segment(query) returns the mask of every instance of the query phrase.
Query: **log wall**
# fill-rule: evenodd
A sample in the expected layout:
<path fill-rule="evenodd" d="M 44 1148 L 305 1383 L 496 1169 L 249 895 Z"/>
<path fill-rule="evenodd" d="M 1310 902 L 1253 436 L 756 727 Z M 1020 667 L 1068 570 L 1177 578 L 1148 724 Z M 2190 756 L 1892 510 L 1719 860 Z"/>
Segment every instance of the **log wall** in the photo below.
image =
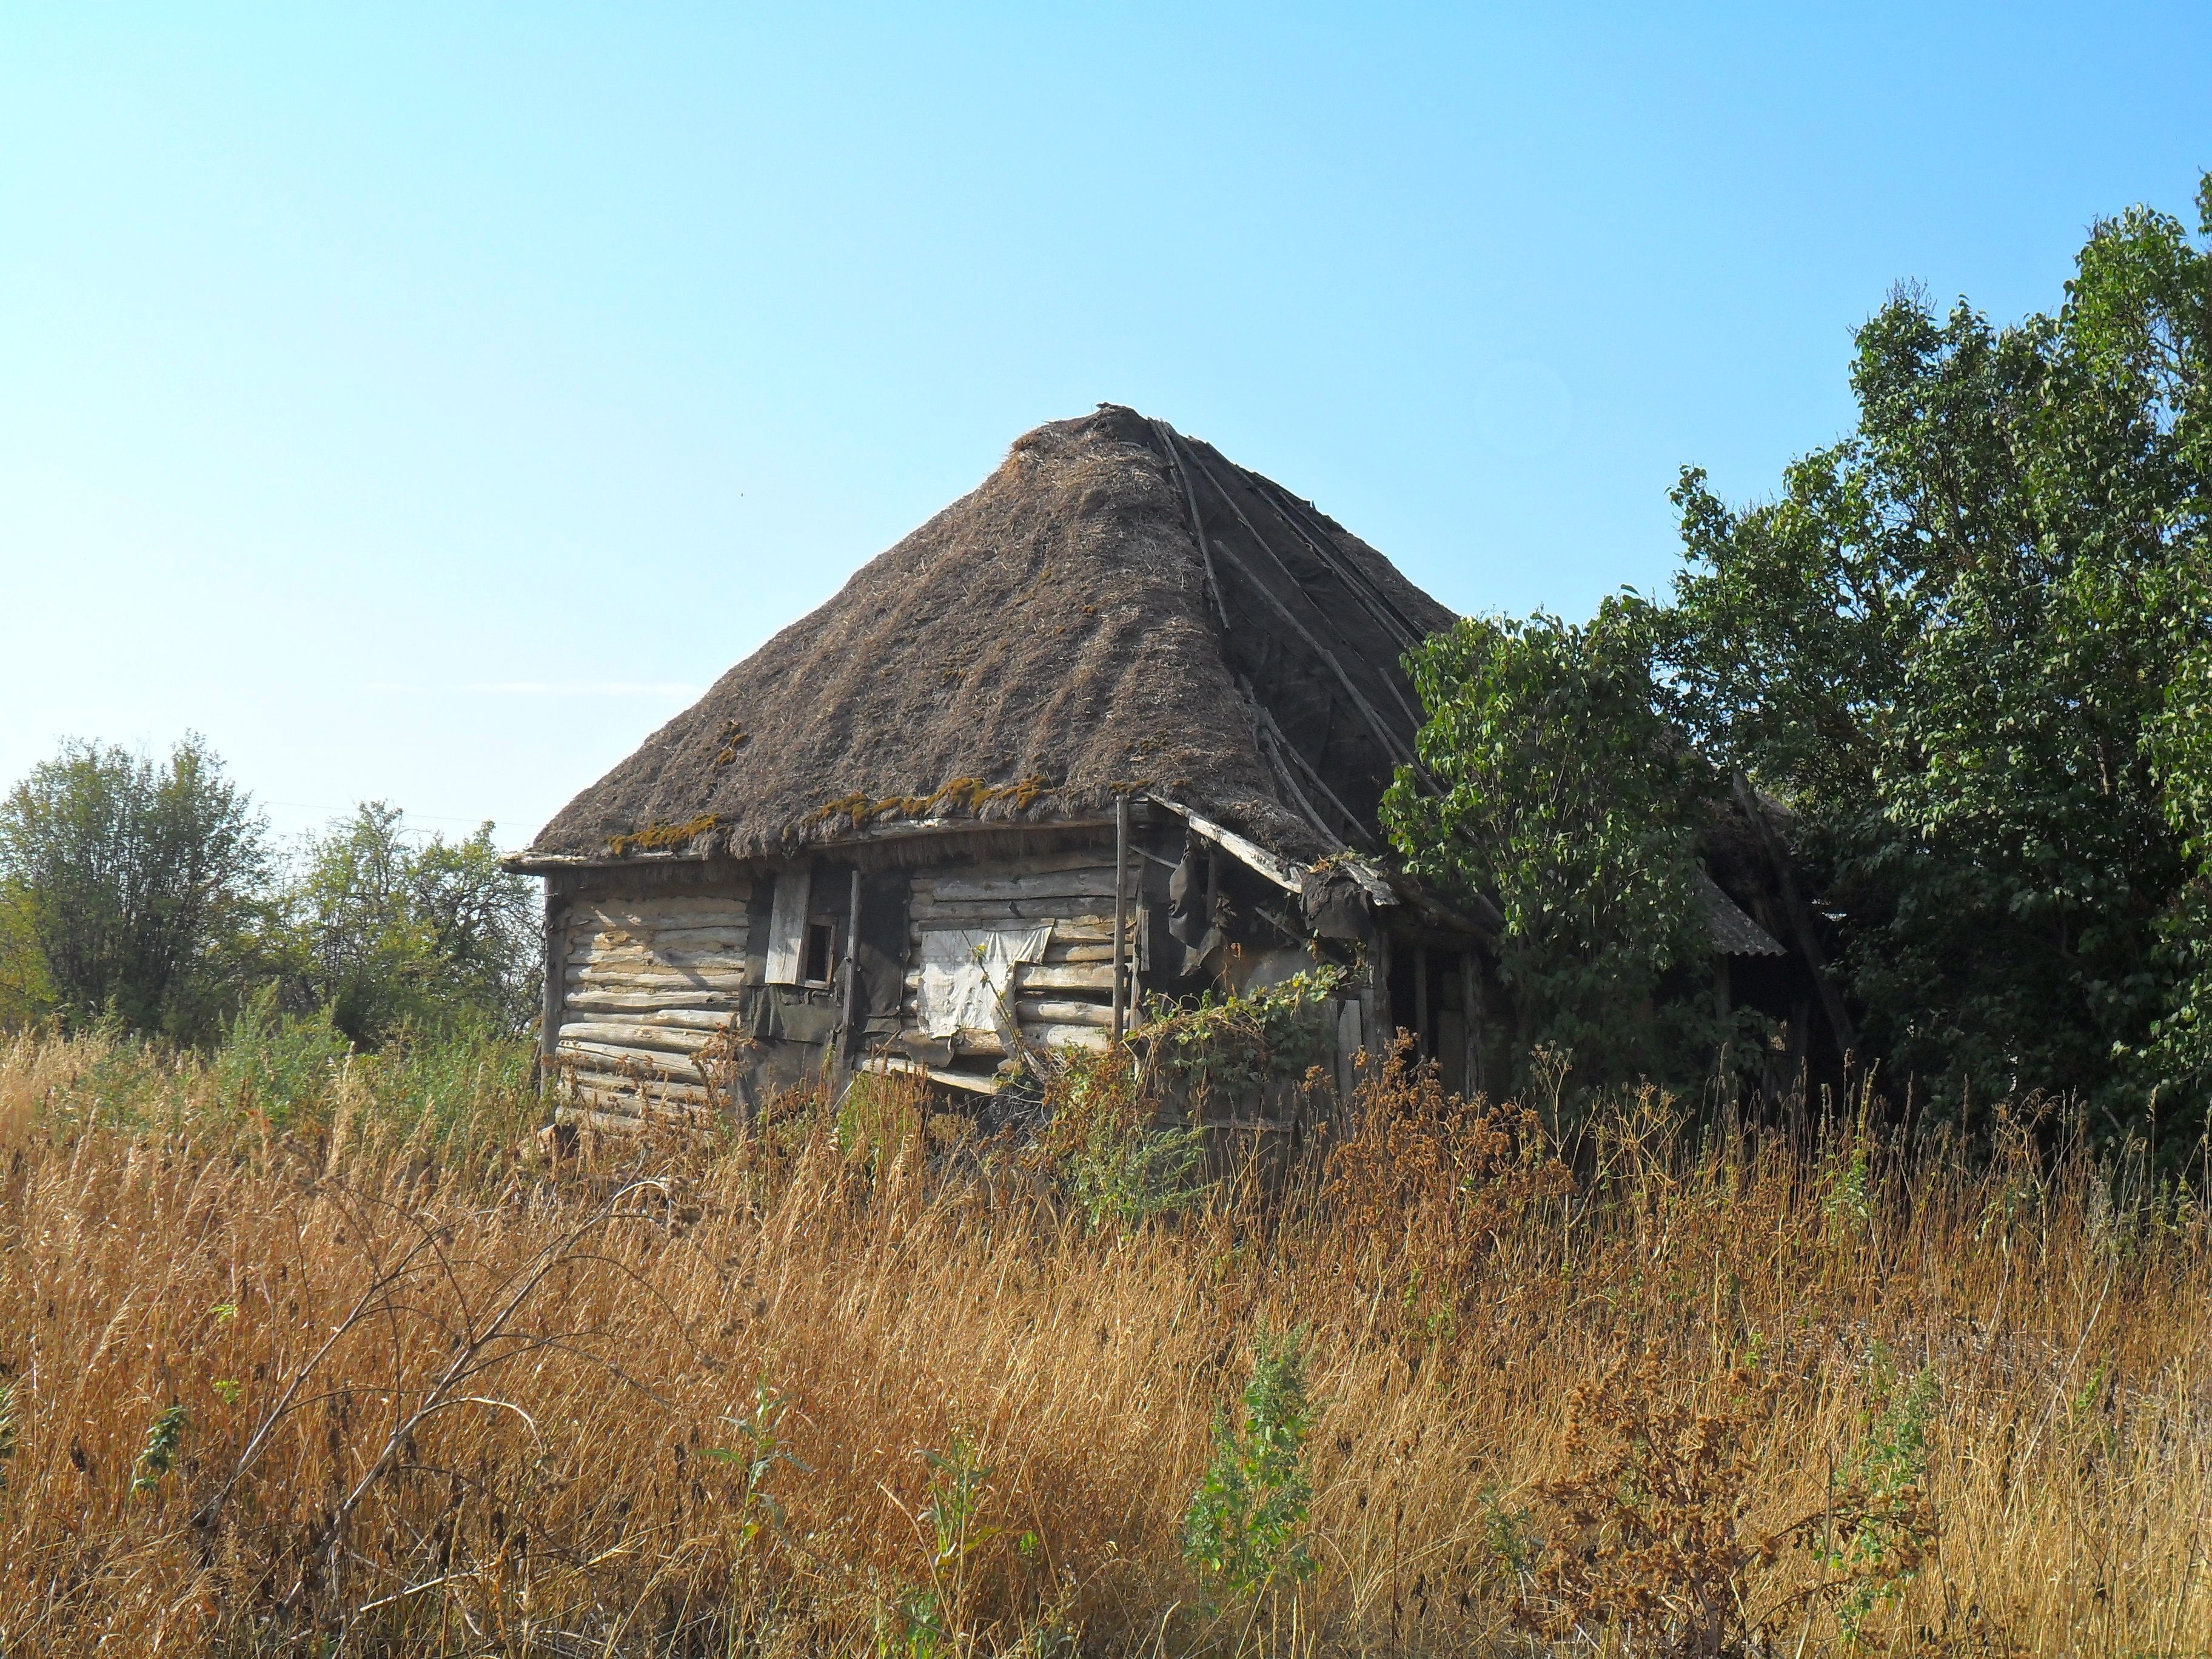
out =
<path fill-rule="evenodd" d="M 723 1063 L 730 1032 L 770 1032 L 781 1022 L 758 1002 L 803 994 L 763 984 L 772 869 L 746 874 L 726 866 L 719 872 L 595 872 L 559 898 L 548 945 L 559 994 L 548 996 L 551 1064 L 574 1091 L 573 1109 L 606 1125 L 665 1113 L 690 1115 L 772 1082 L 766 1073 L 748 1085 Z M 900 1042 L 932 1048 L 919 1030 L 917 1000 L 921 938 L 929 930 L 988 928 L 1049 921 L 1053 930 L 1044 961 L 1018 968 L 1011 1000 L 1024 1038 L 1038 1045 L 1105 1048 L 1111 1026 L 1114 894 L 1113 848 L 1105 844 L 1011 856 L 975 857 L 972 844 L 946 846 L 947 861 L 931 866 L 908 855 L 911 880 L 904 927 L 907 966 L 898 1014 Z M 1005 1048 L 995 1032 L 969 1032 L 951 1044 L 956 1064 L 986 1075 Z M 1127 946 L 1133 1029 L 1141 864 L 1133 856 L 1127 878 L 1132 902 Z"/>
<path fill-rule="evenodd" d="M 700 1053 L 741 1019 L 741 996 L 758 972 L 757 961 L 749 963 L 750 880 L 737 875 L 706 891 L 649 890 L 619 897 L 581 894 L 570 900 L 562 927 L 562 991 L 555 1058 L 586 1106 L 612 1104 L 617 1097 L 632 1114 L 638 1097 L 699 1105 L 707 1098 Z"/>
<path fill-rule="evenodd" d="M 924 932 L 1002 927 L 1049 920 L 1054 927 L 1044 962 L 1018 968 L 1011 999 L 1024 1038 L 1041 1045 L 1105 1049 L 1111 1027 L 1114 889 L 1113 853 L 1109 847 L 993 861 L 986 866 L 915 874 L 909 912 L 909 962 L 919 962 Z M 918 968 L 907 974 L 902 1040 L 917 1046 L 928 1043 L 919 1026 Z M 1005 1046 L 995 1033 L 966 1032 L 952 1041 L 955 1054 L 988 1058 L 1004 1055 Z M 1127 878 L 1133 913 L 1140 877 L 1133 861 Z M 1132 974 L 1136 927 L 1131 923 Z"/>

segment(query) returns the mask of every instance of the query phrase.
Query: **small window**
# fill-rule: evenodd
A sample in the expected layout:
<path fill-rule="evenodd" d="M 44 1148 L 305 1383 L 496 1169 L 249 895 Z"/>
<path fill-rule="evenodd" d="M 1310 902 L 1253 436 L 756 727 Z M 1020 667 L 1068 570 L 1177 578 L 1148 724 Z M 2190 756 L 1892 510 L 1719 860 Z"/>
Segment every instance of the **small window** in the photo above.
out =
<path fill-rule="evenodd" d="M 803 981 L 814 985 L 825 985 L 830 982 L 834 956 L 835 924 L 829 921 L 811 921 L 806 927 L 802 971 Z"/>

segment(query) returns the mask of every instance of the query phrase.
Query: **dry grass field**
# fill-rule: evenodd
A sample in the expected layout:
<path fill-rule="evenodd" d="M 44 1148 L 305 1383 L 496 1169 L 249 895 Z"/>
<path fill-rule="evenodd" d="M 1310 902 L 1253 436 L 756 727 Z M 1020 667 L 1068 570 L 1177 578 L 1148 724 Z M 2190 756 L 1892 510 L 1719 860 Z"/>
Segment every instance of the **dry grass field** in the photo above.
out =
<path fill-rule="evenodd" d="M 1376 1075 L 1352 1129 L 1309 1151 L 1272 1199 L 1231 1179 L 1178 1214 L 1117 1218 L 1109 1170 L 1126 1102 L 1106 1077 L 1065 1101 L 1057 1144 L 1026 1151 L 979 1143 L 891 1091 L 838 1116 L 801 1099 L 755 1135 L 708 1146 L 588 1144 L 555 1158 L 518 1062 L 347 1060 L 277 1085 L 283 1068 L 164 1057 L 100 1039 L 21 1040 L 0 1056 L 1 1654 L 1446 1654 L 1566 1651 L 2181 1655 L 2212 1652 L 2212 1247 L 2201 1194 L 2089 1157 L 2050 1122 L 1970 1170 L 1926 1144 L 1910 1158 L 1841 1129 L 1806 1156 L 1753 1140 L 1690 1141 L 1660 1101 L 1627 1100 L 1557 1145 L 1545 1109 L 1452 1103 L 1395 1070 Z M 1187 1559 L 1184 1519 L 1261 1352 L 1292 1349 L 1306 1403 L 1275 1401 L 1275 1470 L 1294 1466 L 1311 1495 L 1247 1529 L 1262 1570 L 1216 1574 Z"/>

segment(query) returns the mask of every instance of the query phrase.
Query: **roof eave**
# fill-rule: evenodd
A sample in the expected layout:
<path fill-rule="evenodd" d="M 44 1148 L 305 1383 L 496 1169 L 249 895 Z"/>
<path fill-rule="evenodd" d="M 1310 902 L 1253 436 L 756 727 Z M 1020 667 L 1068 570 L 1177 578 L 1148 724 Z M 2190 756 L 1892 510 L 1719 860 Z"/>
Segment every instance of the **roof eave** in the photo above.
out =
<path fill-rule="evenodd" d="M 940 817 L 872 826 L 823 839 L 773 845 L 746 853 L 672 851 L 611 855 L 540 853 L 529 849 L 501 859 L 501 866 L 518 874 L 538 875 L 582 870 L 619 869 L 677 864 L 701 864 L 811 856 L 847 846 L 872 845 L 932 836 L 1000 832 L 1029 829 L 1042 831 L 1111 831 L 1115 820 L 1109 817 L 1074 818 L 1013 818 L 986 819 Z"/>

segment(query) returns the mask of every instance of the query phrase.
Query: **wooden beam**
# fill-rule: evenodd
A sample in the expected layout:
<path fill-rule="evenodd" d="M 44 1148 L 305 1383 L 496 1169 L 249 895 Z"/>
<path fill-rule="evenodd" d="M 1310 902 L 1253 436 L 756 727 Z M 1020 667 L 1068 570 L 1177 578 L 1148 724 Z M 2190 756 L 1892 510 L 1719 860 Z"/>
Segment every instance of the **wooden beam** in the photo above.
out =
<path fill-rule="evenodd" d="M 565 985 L 564 962 L 567 928 L 566 903 L 559 878 L 548 877 L 544 891 L 543 951 L 544 977 L 541 1012 L 540 1066 L 541 1089 L 548 1080 L 557 1050 Z"/>
<path fill-rule="evenodd" d="M 1113 882 L 1115 905 L 1114 910 L 1110 1032 L 1112 1041 L 1118 1045 L 1125 1035 L 1126 988 L 1125 980 L 1127 896 L 1126 877 L 1130 833 L 1128 798 L 1125 793 L 1117 799 L 1115 815 L 1116 842 Z"/>
<path fill-rule="evenodd" d="M 845 980 L 839 1025 L 836 1038 L 836 1054 L 840 1066 L 845 1063 L 854 1025 L 858 983 L 858 952 L 862 892 L 862 875 L 856 864 L 850 874 L 848 939 L 844 966 Z"/>
<path fill-rule="evenodd" d="M 1188 807 L 1155 794 L 1146 798 L 1182 818 L 1195 834 L 1225 851 L 1269 881 L 1294 895 L 1303 892 L 1304 866 L 1266 850 L 1246 837 L 1208 820 Z"/>
<path fill-rule="evenodd" d="M 1425 946 L 1416 945 L 1413 957 L 1415 1035 L 1417 1038 L 1416 1054 L 1424 1058 L 1430 1057 L 1434 1046 L 1431 1033 L 1431 1014 L 1429 986 L 1429 956 Z"/>

